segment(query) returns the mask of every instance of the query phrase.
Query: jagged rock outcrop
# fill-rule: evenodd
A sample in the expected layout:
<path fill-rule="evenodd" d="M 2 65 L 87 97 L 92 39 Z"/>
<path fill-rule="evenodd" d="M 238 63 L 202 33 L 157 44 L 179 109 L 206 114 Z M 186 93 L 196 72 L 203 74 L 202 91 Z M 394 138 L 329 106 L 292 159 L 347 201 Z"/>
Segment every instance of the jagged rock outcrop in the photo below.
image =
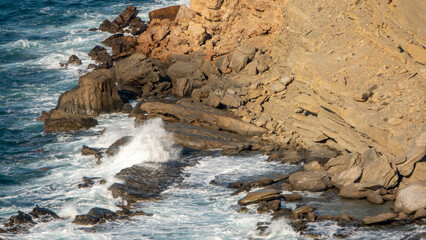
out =
<path fill-rule="evenodd" d="M 111 113 L 120 111 L 123 104 L 118 94 L 117 88 L 114 83 L 113 76 L 108 70 L 96 70 L 79 78 L 78 86 L 62 94 L 55 109 L 60 110 L 75 115 L 80 115 L 90 117 L 96 117 L 102 113 Z"/>

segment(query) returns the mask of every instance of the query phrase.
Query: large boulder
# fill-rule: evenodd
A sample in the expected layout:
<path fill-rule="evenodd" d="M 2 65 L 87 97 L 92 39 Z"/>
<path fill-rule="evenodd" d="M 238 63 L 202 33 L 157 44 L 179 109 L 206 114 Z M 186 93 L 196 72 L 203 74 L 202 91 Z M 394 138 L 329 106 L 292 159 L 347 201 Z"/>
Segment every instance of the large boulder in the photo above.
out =
<path fill-rule="evenodd" d="M 113 80 L 113 76 L 109 70 L 100 69 L 89 73 L 79 78 L 78 86 L 62 94 L 59 99 L 56 109 L 75 115 L 79 115 L 87 117 L 96 117 L 102 113 L 110 113 L 119 112 L 123 105 L 123 103 L 118 94 L 118 92 Z"/>
<path fill-rule="evenodd" d="M 153 86 L 160 83 L 165 80 L 167 67 L 164 63 L 153 58 L 148 58 L 142 54 L 133 54 L 133 55 L 115 64 L 112 70 L 116 78 L 117 86 L 119 90 L 129 90 L 141 95 L 143 87 L 148 84 Z"/>
<path fill-rule="evenodd" d="M 380 187 L 373 184 L 367 183 L 354 183 L 352 184 L 346 185 L 340 188 L 340 196 L 344 198 L 355 199 L 357 199 L 366 198 L 370 190 L 375 189 Z"/>
<path fill-rule="evenodd" d="M 325 171 L 300 171 L 302 172 L 297 172 L 290 175 L 289 180 L 289 181 L 291 185 L 294 190 L 306 191 L 310 191 L 314 192 L 318 191 L 322 191 L 326 190 L 332 186 L 331 180 Z"/>
<path fill-rule="evenodd" d="M 79 115 L 76 115 L 65 112 L 62 110 L 51 110 L 47 115 L 46 119 L 44 123 L 44 132 L 69 131 L 73 131 L 83 129 L 88 129 L 97 125 L 97 120 L 92 118 Z"/>
<path fill-rule="evenodd" d="M 237 72 L 241 71 L 248 63 L 248 62 L 254 58 L 256 52 L 256 48 L 254 46 L 250 45 L 241 45 L 235 50 L 233 54 L 230 62 L 229 67 L 233 69 Z"/>
<path fill-rule="evenodd" d="M 371 148 L 362 153 L 361 164 L 360 166 L 363 170 L 362 176 L 360 180 L 361 183 L 371 183 L 382 186 L 386 188 L 390 188 L 395 186 L 398 182 L 398 176 L 395 169 L 393 168 L 391 164 L 388 160 L 385 155 L 379 156 L 374 149 Z"/>
<path fill-rule="evenodd" d="M 395 202 L 395 211 L 402 211 L 408 214 L 409 214 L 417 210 L 422 208 L 426 208 L 426 183 L 422 182 L 424 183 L 419 182 L 419 183 L 414 184 L 407 187 L 398 191 Z"/>
<path fill-rule="evenodd" d="M 343 155 L 330 159 L 324 166 L 329 176 L 333 178 L 336 174 L 337 175 L 353 166 L 360 162 L 359 161 L 359 155 L 357 154 L 352 153 L 348 153 Z"/>

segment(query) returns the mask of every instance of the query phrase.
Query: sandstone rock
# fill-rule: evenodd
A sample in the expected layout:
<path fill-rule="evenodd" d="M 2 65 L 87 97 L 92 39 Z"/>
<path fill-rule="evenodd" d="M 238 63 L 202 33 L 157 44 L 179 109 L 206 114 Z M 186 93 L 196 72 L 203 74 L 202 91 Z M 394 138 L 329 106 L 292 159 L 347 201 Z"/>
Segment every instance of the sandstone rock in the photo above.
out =
<path fill-rule="evenodd" d="M 324 169 L 317 161 L 313 161 L 303 166 L 305 171 L 323 171 Z"/>
<path fill-rule="evenodd" d="M 241 71 L 247 64 L 249 60 L 249 56 L 242 52 L 235 50 L 230 61 L 229 67 L 237 72 Z"/>
<path fill-rule="evenodd" d="M 368 191 L 371 187 L 372 188 L 376 187 L 376 185 L 368 183 L 354 183 L 352 184 L 343 186 L 340 190 L 340 196 L 344 198 L 349 198 L 358 199 L 367 197 Z"/>
<path fill-rule="evenodd" d="M 254 181 L 250 184 L 250 187 L 255 188 L 261 187 L 269 185 L 273 183 L 273 180 L 271 178 L 267 177 L 263 177 L 263 178 L 258 179 Z"/>
<path fill-rule="evenodd" d="M 132 105 L 127 103 L 125 104 L 124 104 L 121 111 L 124 113 L 130 113 L 133 109 Z"/>
<path fill-rule="evenodd" d="M 417 210 L 422 208 L 426 208 L 426 184 L 424 183 L 418 183 L 409 186 L 403 189 L 399 190 L 396 196 L 395 205 L 395 211 L 402 211 L 408 214 L 409 214 Z"/>
<path fill-rule="evenodd" d="M 137 11 L 136 7 L 132 6 L 128 6 L 124 11 L 123 13 L 122 13 L 114 19 L 113 24 L 117 25 L 119 28 L 123 28 L 127 26 L 133 18 L 137 15 L 138 11 Z"/>
<path fill-rule="evenodd" d="M 377 204 L 383 204 L 384 202 L 384 201 L 383 197 L 379 194 L 375 192 L 371 191 L 370 190 L 367 194 L 367 199 L 370 203 Z"/>
<path fill-rule="evenodd" d="M 175 63 L 178 62 L 188 62 L 190 61 L 190 57 L 187 55 L 173 54 L 169 54 L 171 55 L 168 55 L 165 62 L 169 67 Z"/>
<path fill-rule="evenodd" d="M 324 171 L 311 171 L 309 172 L 304 171 L 300 172 L 297 172 L 290 175 L 289 180 L 289 181 L 291 185 L 294 190 L 307 191 L 313 191 L 313 192 L 326 190 L 332 186 L 331 180 L 329 178 L 326 172 Z"/>
<path fill-rule="evenodd" d="M 174 21 L 181 7 L 180 5 L 175 5 L 177 6 L 172 6 L 159 9 L 152 11 L 149 14 L 149 18 L 151 22 L 154 19 L 161 19 L 159 20 L 165 19 L 169 19 L 170 21 Z"/>
<path fill-rule="evenodd" d="M 148 58 L 144 55 L 140 54 L 133 54 L 133 55 L 115 64 L 114 68 L 112 70 L 116 77 L 116 81 L 118 85 L 118 89 L 123 90 L 130 90 L 137 93 L 137 94 L 141 95 L 143 86 L 149 83 L 154 84 L 161 82 L 166 77 L 166 73 L 167 69 L 165 64 L 157 60 L 152 58 Z"/>
<path fill-rule="evenodd" d="M 111 113 L 120 111 L 123 104 L 118 94 L 117 89 L 114 83 L 112 74 L 107 70 L 96 70 L 79 78 L 78 86 L 62 94 L 59 99 L 56 109 L 75 115 L 79 115 L 91 117 L 96 117 L 102 113 Z"/>
<path fill-rule="evenodd" d="M 403 177 L 401 181 L 400 180 L 399 188 L 402 189 L 408 186 L 417 182 L 426 182 L 426 162 L 417 162 L 413 171 L 408 177 Z"/>
<path fill-rule="evenodd" d="M 130 26 L 131 33 L 133 36 L 138 35 L 142 33 L 147 30 L 148 26 L 146 22 L 141 20 L 141 18 L 137 17 L 135 17 L 135 18 L 131 20 L 129 24 Z"/>
<path fill-rule="evenodd" d="M 247 196 L 240 200 L 238 202 L 239 205 L 244 206 L 261 202 L 262 201 L 267 201 L 276 199 L 280 198 L 281 194 L 280 196 L 281 191 L 279 190 L 267 189 L 263 189 L 254 192 L 248 193 Z"/>
<path fill-rule="evenodd" d="M 285 183 L 285 182 L 281 184 L 282 190 L 287 191 L 293 191 L 293 190 L 292 186 L 288 183 Z"/>
<path fill-rule="evenodd" d="M 218 69 L 222 72 L 226 71 L 227 67 L 228 68 L 230 61 L 228 56 L 222 56 L 217 59 L 215 64 Z"/>
<path fill-rule="evenodd" d="M 208 37 L 207 33 L 205 29 L 201 24 L 197 23 L 192 23 L 191 25 L 190 23 L 188 30 L 189 36 L 190 36 L 194 46 L 199 46 L 203 44 L 204 44 Z"/>
<path fill-rule="evenodd" d="M 333 185 L 339 188 L 352 184 L 358 180 L 359 180 L 362 174 L 362 169 L 358 166 L 354 166 L 350 168 L 341 172 L 342 173 L 338 173 L 333 177 L 331 179 Z"/>
<path fill-rule="evenodd" d="M 209 78 L 217 76 L 220 76 L 220 72 L 216 65 L 215 65 L 208 61 L 203 61 L 203 63 L 200 69 L 205 75 Z"/>
<path fill-rule="evenodd" d="M 363 219 L 363 223 L 367 225 L 383 223 L 389 222 L 390 221 L 397 217 L 397 214 L 395 213 L 383 213 L 376 216 L 367 216 Z"/>
<path fill-rule="evenodd" d="M 147 102 L 141 105 L 141 109 L 150 113 L 165 114 L 174 116 L 179 119 L 185 122 L 199 121 L 233 132 L 244 135 L 256 135 L 265 133 L 266 129 L 258 127 L 235 118 L 230 116 L 222 111 L 205 106 L 194 104 L 184 106 L 182 105 L 176 105 L 157 102 Z"/>
<path fill-rule="evenodd" d="M 101 31 L 108 32 L 113 34 L 117 32 L 120 28 L 117 24 L 113 23 L 107 19 L 106 19 L 100 24 L 99 29 Z"/>
<path fill-rule="evenodd" d="M 103 41 L 103 44 L 112 48 L 112 58 L 115 60 L 121 57 L 124 57 L 133 53 L 137 44 L 137 40 L 136 37 L 130 36 L 125 36 L 121 34 L 116 34 L 111 36 Z M 125 54 L 122 53 L 127 53 Z"/>
<path fill-rule="evenodd" d="M 306 213 L 313 212 L 314 208 L 310 206 L 301 206 L 294 210 L 293 211 L 294 214 L 302 214 Z"/>
<path fill-rule="evenodd" d="M 398 176 L 396 172 L 393 168 L 391 164 L 385 156 L 379 156 L 374 149 L 369 149 L 362 154 L 361 165 L 363 170 L 362 175 L 360 181 L 362 183 L 371 183 L 382 186 L 386 188 L 390 188 L 395 186 L 398 182 Z"/>
<path fill-rule="evenodd" d="M 258 209 L 257 207 L 257 211 L 259 214 L 266 213 L 271 211 L 275 212 L 278 211 L 281 207 L 281 201 L 277 199 L 277 200 L 268 201 L 266 202 L 260 203 Z"/>
<path fill-rule="evenodd" d="M 167 74 L 170 78 L 172 82 L 174 95 L 175 94 L 179 96 L 191 95 L 193 87 L 197 87 L 196 82 L 202 83 L 206 78 L 202 71 L 193 64 L 189 62 L 177 62 L 171 65 L 167 71 Z M 202 87 L 199 85 L 198 83 L 198 87 Z"/>
<path fill-rule="evenodd" d="M 44 123 L 44 132 L 67 131 L 73 131 L 83 129 L 88 129 L 97 125 L 98 121 L 92 118 L 76 115 L 71 114 L 60 110 L 53 110 L 49 112 L 49 113 Z"/>
<path fill-rule="evenodd" d="M 294 202 L 302 200 L 303 196 L 302 198 L 302 195 L 295 193 L 291 194 L 283 194 L 284 200 L 288 202 Z"/>
<path fill-rule="evenodd" d="M 346 214 L 340 214 L 336 216 L 335 219 L 338 222 L 352 222 L 354 219 L 354 217 L 350 215 Z"/>
<path fill-rule="evenodd" d="M 388 201 L 394 201 L 396 196 L 393 194 L 386 194 L 384 195 L 383 196 L 383 200 Z"/>
<path fill-rule="evenodd" d="M 421 208 L 419 209 L 415 212 L 414 219 L 416 219 L 425 218 L 426 216 L 426 210 L 425 208 Z"/>
<path fill-rule="evenodd" d="M 348 153 L 335 158 L 330 159 L 324 166 L 327 172 L 332 178 L 336 175 L 348 169 L 359 162 L 357 154 L 349 153 Z"/>
<path fill-rule="evenodd" d="M 405 161 L 401 163 L 396 165 L 399 173 L 403 176 L 406 177 L 410 175 L 413 172 L 415 164 L 423 159 L 426 153 L 426 146 L 415 146 L 411 151 L 406 157 Z"/>

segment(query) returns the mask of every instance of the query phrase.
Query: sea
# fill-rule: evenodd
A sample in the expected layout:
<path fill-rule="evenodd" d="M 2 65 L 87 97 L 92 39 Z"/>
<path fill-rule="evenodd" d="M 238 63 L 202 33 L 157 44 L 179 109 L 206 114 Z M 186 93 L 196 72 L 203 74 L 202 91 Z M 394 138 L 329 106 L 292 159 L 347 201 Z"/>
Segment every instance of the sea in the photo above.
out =
<path fill-rule="evenodd" d="M 153 119 L 138 127 L 133 126 L 134 120 L 123 114 L 101 115 L 98 119 L 99 125 L 89 130 L 70 133 L 43 133 L 43 123 L 36 120 L 40 113 L 54 108 L 61 93 L 77 86 L 78 78 L 92 62 L 87 54 L 94 46 L 99 45 L 110 34 L 99 32 L 89 32 L 89 28 L 96 28 L 105 19 L 112 20 L 128 6 L 137 6 L 141 19 L 148 20 L 148 11 L 176 4 L 189 4 L 189 0 L 142 0 L 138 1 L 110 0 L 98 1 L 60 0 L 0 0 L 0 224 L 19 211 L 29 212 L 37 205 L 53 210 L 60 216 L 60 220 L 38 224 L 26 231 L 13 234 L 0 234 L 0 239 L 192 239 L 306 239 L 307 237 L 294 231 L 287 218 L 271 222 L 271 214 L 257 214 L 255 206 L 249 207 L 248 213 L 238 213 L 238 200 L 244 197 L 244 193 L 234 196 L 230 195 L 234 190 L 226 188 L 226 183 L 243 179 L 253 179 L 267 175 L 292 173 L 302 166 L 267 162 L 262 154 L 227 156 L 212 153 L 207 156 L 194 156 L 194 163 L 183 170 L 181 180 L 169 186 L 163 193 L 164 199 L 160 201 L 138 203 L 137 208 L 154 215 L 132 217 L 128 220 L 113 221 L 94 227 L 83 227 L 72 223 L 75 216 L 86 213 L 93 207 L 101 207 L 116 211 L 122 199 L 113 198 L 108 188 L 112 183 L 120 181 L 114 177 L 121 169 L 135 165 L 169 161 L 182 157 L 181 148 L 173 144 L 172 136 L 164 129 L 161 119 Z M 423 226 L 415 226 L 366 228 L 343 226 L 331 221 L 308 224 L 309 231 L 324 239 L 333 239 L 339 234 L 349 239 L 407 239 L 426 230 Z M 318 213 L 347 213 L 365 216 L 389 210 L 392 205 L 372 206 L 363 200 L 357 201 L 342 200 L 332 194 L 302 192 L 305 203 L 316 207 Z M 134 136 L 133 141 L 115 156 L 98 166 L 94 157 L 80 155 L 82 146 L 107 147 L 122 136 Z M 77 188 L 84 176 L 106 178 L 107 184 L 81 189 Z M 60 67 L 60 62 L 66 62 L 73 53 L 83 61 L 81 66 Z M 256 228 L 259 222 L 271 223 L 263 234 Z M 298 205 L 282 201 L 282 206 L 294 209 Z M 210 184 L 213 179 L 220 184 Z"/>

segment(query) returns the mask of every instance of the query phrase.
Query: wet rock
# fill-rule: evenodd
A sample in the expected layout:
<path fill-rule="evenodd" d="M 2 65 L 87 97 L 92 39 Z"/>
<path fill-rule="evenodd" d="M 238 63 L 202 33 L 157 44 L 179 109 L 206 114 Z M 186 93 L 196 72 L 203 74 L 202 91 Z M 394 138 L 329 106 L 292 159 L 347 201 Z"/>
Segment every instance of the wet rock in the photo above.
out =
<path fill-rule="evenodd" d="M 310 206 L 304 206 L 300 207 L 296 208 L 298 209 L 293 210 L 293 214 L 302 214 L 306 213 L 313 212 L 314 208 Z"/>
<path fill-rule="evenodd" d="M 112 67 L 112 59 L 111 57 L 105 48 L 98 45 L 94 47 L 88 54 L 91 58 L 93 60 L 97 63 L 101 64 L 105 64 L 107 67 L 108 69 L 111 65 Z"/>
<path fill-rule="evenodd" d="M 274 200 L 280 198 L 281 191 L 279 190 L 267 189 L 263 189 L 254 192 L 248 193 L 247 196 L 242 199 L 238 201 L 238 204 L 244 206 L 261 202 L 261 201 L 265 201 Z"/>
<path fill-rule="evenodd" d="M 75 55 L 72 55 L 69 57 L 68 64 L 77 65 L 77 66 L 82 64 L 81 60 Z"/>
<path fill-rule="evenodd" d="M 50 210 L 45 208 L 40 208 L 37 204 L 36 207 L 29 214 L 35 218 L 48 217 L 55 219 L 59 219 L 60 217 L 54 212 Z"/>
<path fill-rule="evenodd" d="M 426 183 L 422 183 L 418 182 L 420 183 L 413 184 L 403 189 L 399 190 L 396 196 L 395 205 L 395 211 L 402 211 L 408 214 L 409 214 L 417 210 L 422 208 L 426 208 Z"/>
<path fill-rule="evenodd" d="M 100 25 L 98 29 L 98 30 L 106 32 L 113 33 L 113 34 L 117 32 L 120 28 L 117 24 L 113 23 L 107 19 L 105 19 Z"/>
<path fill-rule="evenodd" d="M 95 119 L 88 117 L 78 115 L 74 115 L 60 110 L 51 110 L 48 114 L 44 124 L 44 130 L 45 132 L 68 131 L 72 131 L 84 129 L 88 129 L 97 125 L 99 123 Z"/>
<path fill-rule="evenodd" d="M 244 184 L 238 181 L 236 182 L 232 182 L 227 185 L 227 188 L 233 188 L 237 189 L 241 187 L 241 186 Z"/>
<path fill-rule="evenodd" d="M 122 113 L 130 113 L 133 109 L 132 105 L 127 103 L 128 104 L 124 104 L 122 109 Z"/>
<path fill-rule="evenodd" d="M 294 202 L 302 200 L 303 196 L 299 194 L 295 193 L 291 194 L 283 194 L 284 200 L 288 202 Z"/>
<path fill-rule="evenodd" d="M 259 203 L 259 208 L 258 206 L 257 211 L 259 214 L 266 213 L 271 211 L 275 212 L 278 211 L 281 207 L 281 201 L 277 199 L 277 200 L 270 201 L 264 202 Z"/>
<path fill-rule="evenodd" d="M 335 217 L 335 221 L 340 222 L 350 222 L 354 221 L 354 217 L 350 215 L 346 214 L 340 214 Z"/>
<path fill-rule="evenodd" d="M 79 215 L 75 216 L 75 218 L 72 223 L 79 225 L 93 225 L 97 224 L 100 220 L 100 218 L 91 215 L 85 214 L 83 215 Z"/>
<path fill-rule="evenodd" d="M 239 213 L 246 213 L 250 210 L 246 207 L 243 206 L 241 207 L 236 211 Z"/>
<path fill-rule="evenodd" d="M 367 195 L 367 199 L 370 203 L 377 204 L 383 204 L 384 202 L 384 200 L 382 196 L 376 192 L 371 191 L 370 192 L 369 191 Z"/>
<path fill-rule="evenodd" d="M 190 163 L 182 161 L 170 161 L 168 162 L 162 163 L 155 166 L 145 165 L 147 166 L 138 166 L 136 165 L 122 170 L 115 176 L 118 178 L 123 180 L 123 183 L 114 183 L 109 189 L 114 197 L 116 198 L 120 197 L 130 203 L 141 201 L 153 201 L 162 199 L 160 193 L 165 190 L 168 186 L 181 178 L 182 169 Z"/>
<path fill-rule="evenodd" d="M 113 220 L 117 218 L 117 214 L 114 212 L 110 210 L 102 208 L 94 207 L 96 208 L 92 208 L 87 214 L 88 215 L 94 216 L 100 219 Z"/>
<path fill-rule="evenodd" d="M 103 178 L 97 177 L 82 177 L 83 183 L 78 185 L 78 188 L 87 188 L 92 186 L 96 184 L 105 184 L 106 182 L 107 181 Z"/>
<path fill-rule="evenodd" d="M 137 100 L 138 96 L 139 95 L 135 92 L 130 90 L 118 90 L 118 93 L 124 104 L 125 103 L 129 103 L 130 100 Z"/>
<path fill-rule="evenodd" d="M 92 155 L 96 157 L 99 161 L 102 157 L 103 151 L 105 149 L 96 148 L 92 148 L 87 146 L 83 146 L 81 152 L 82 155 L 84 156 L 88 156 Z"/>
<path fill-rule="evenodd" d="M 258 179 L 252 182 L 250 185 L 251 188 L 256 188 L 265 186 L 269 185 L 273 183 L 273 180 L 272 179 L 268 177 L 263 177 L 265 178 Z"/>
<path fill-rule="evenodd" d="M 367 216 L 363 219 L 363 223 L 367 225 L 376 224 L 381 224 L 386 223 L 392 220 L 397 217 L 397 214 L 395 213 L 383 213 L 376 216 Z"/>
<path fill-rule="evenodd" d="M 111 113 L 118 112 L 121 110 L 123 103 L 120 98 L 113 80 L 114 77 L 109 70 L 96 70 L 79 78 L 78 86 L 62 94 L 59 99 L 56 109 L 62 110 L 68 113 L 90 117 L 96 117 L 102 113 Z"/>
<path fill-rule="evenodd" d="M 281 188 L 282 186 L 282 190 L 287 191 L 293 191 L 293 190 L 292 186 L 288 183 L 284 182 L 283 184 L 282 182 Z"/>
<path fill-rule="evenodd" d="M 6 227 L 12 227 L 18 225 L 27 224 L 34 225 L 35 223 L 30 215 L 20 211 L 18 211 L 18 215 L 11 216 L 8 221 L 8 222 L 3 225 Z"/>
<path fill-rule="evenodd" d="M 236 191 L 231 194 L 231 196 L 238 195 L 240 193 L 245 192 L 249 192 L 251 189 L 250 184 L 248 182 L 244 182 Z"/>
<path fill-rule="evenodd" d="M 130 143 L 133 139 L 133 137 L 131 136 L 126 136 L 119 139 L 109 146 L 106 152 L 109 155 L 107 156 L 112 156 L 116 155 L 119 152 L 120 148 L 120 147 L 125 146 Z"/>
<path fill-rule="evenodd" d="M 331 187 L 332 185 L 331 181 L 325 171 L 313 171 L 309 172 L 303 171 L 301 172 L 297 172 L 290 175 L 289 180 L 290 183 L 293 189 L 303 191 L 323 191 Z"/>

